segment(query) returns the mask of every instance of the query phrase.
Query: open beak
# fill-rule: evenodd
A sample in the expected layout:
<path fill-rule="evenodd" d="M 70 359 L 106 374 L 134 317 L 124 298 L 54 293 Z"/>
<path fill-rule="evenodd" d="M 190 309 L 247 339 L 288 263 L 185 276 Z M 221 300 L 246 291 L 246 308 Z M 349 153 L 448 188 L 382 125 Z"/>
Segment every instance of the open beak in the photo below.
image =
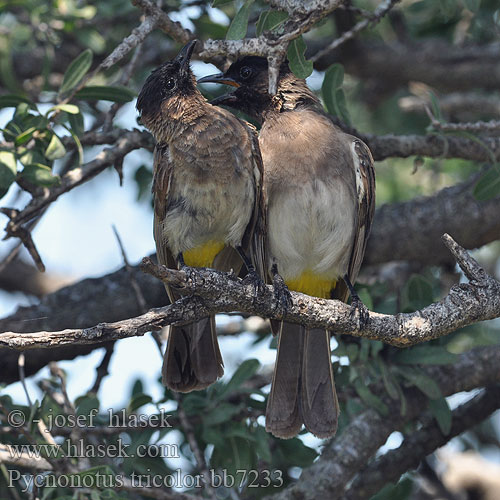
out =
<path fill-rule="evenodd" d="M 232 106 L 230 105 L 238 100 L 236 96 L 232 93 L 229 93 L 222 95 L 215 98 L 208 102 L 211 102 L 209 103 L 215 106 L 219 105 L 223 105 Z"/>
<path fill-rule="evenodd" d="M 174 60 L 179 63 L 182 69 L 188 68 L 194 48 L 198 40 L 192 40 L 187 44 L 183 47 Z"/>
<path fill-rule="evenodd" d="M 217 83 L 229 85 L 235 87 L 240 87 L 240 84 L 235 80 L 229 77 L 222 73 L 210 75 L 197 80 L 197 83 Z"/>

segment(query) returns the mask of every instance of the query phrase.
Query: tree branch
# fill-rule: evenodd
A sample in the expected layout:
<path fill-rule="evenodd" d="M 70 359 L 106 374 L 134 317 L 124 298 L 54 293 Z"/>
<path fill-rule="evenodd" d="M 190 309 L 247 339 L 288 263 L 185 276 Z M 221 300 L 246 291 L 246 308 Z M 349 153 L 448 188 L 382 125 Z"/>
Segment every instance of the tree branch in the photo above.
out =
<path fill-rule="evenodd" d="M 445 298 L 418 311 L 411 313 L 400 313 L 394 316 L 371 312 L 369 322 L 360 328 L 358 316 L 353 317 L 350 306 L 340 301 L 315 298 L 293 292 L 293 303 L 283 319 L 313 328 L 326 328 L 337 333 L 378 340 L 394 346 L 405 347 L 440 337 L 465 326 L 481 321 L 500 317 L 500 282 L 485 273 L 476 262 L 446 234 L 443 241 L 453 253 L 458 263 L 471 280 L 470 284 L 461 284 L 453 287 Z M 90 328 L 69 329 L 56 332 L 43 331 L 26 334 L 7 332 L 0 335 L 0 345 L 19 350 L 56 347 L 72 344 L 90 344 L 142 335 L 149 331 L 161 328 L 167 325 L 181 325 L 221 312 L 239 311 L 273 319 L 281 319 L 277 302 L 271 287 L 267 287 L 263 293 L 256 297 L 252 285 L 242 285 L 241 280 L 231 274 L 208 269 L 193 269 L 188 277 L 185 272 L 154 265 L 149 259 L 143 259 L 143 269 L 184 294 L 189 295 L 166 307 L 151 310 L 142 315 L 113 323 L 102 323 Z"/>
<path fill-rule="evenodd" d="M 346 72 L 367 82 L 376 81 L 386 90 L 390 91 L 409 82 L 422 82 L 436 89 L 446 91 L 460 91 L 476 89 L 486 89 L 497 90 L 500 86 L 500 62 L 498 57 L 500 42 L 495 42 L 485 45 L 455 46 L 441 40 L 429 40 L 419 43 L 403 44 L 399 42 L 391 44 L 371 42 L 362 42 L 358 40 L 355 53 L 339 50 L 329 52 L 316 61 L 315 68 L 321 72 L 336 62 L 340 62 L 346 67 Z M 323 47 L 325 43 L 318 43 L 318 48 Z"/>
<path fill-rule="evenodd" d="M 31 332 L 41 330 L 56 330 L 71 327 L 85 327 L 104 321 L 115 321 L 142 313 L 134 294 L 130 293 L 130 276 L 128 271 L 124 268 L 100 278 L 83 280 L 77 284 L 63 288 L 41 299 L 40 304 L 28 307 L 20 307 L 13 315 L 0 320 L 0 331 Z M 54 349 L 36 349 L 26 354 L 26 376 L 32 375 L 51 361 L 75 358 L 107 344 L 95 344 L 93 345 L 70 345 Z M 168 303 L 163 285 L 156 279 L 140 271 L 138 267 L 133 267 L 131 271 L 149 307 L 157 307 Z M 10 383 L 18 380 L 17 361 L 17 353 L 9 349 L 0 348 L 0 378 L 2 382 Z"/>
<path fill-rule="evenodd" d="M 370 498 L 388 482 L 397 482 L 402 474 L 409 470 L 415 469 L 424 458 L 456 436 L 484 420 L 500 407 L 500 386 L 496 385 L 485 389 L 472 399 L 452 412 L 452 425 L 449 434 L 444 435 L 435 420 L 429 416 L 418 431 L 406 436 L 404 441 L 397 449 L 388 452 L 361 470 L 353 481 L 343 497 L 346 500 L 362 500 Z"/>
<path fill-rule="evenodd" d="M 479 177 L 476 173 L 468 181 L 439 191 L 431 196 L 418 198 L 405 202 L 382 205 L 376 213 L 364 261 L 368 265 L 400 260 L 418 261 L 427 264 L 453 264 L 453 259 L 446 247 L 440 244 L 441 235 L 447 231 L 466 248 L 471 249 L 476 248 L 500 238 L 500 197 L 480 202 L 473 196 L 473 188 Z"/>
<path fill-rule="evenodd" d="M 380 22 L 381 20 L 400 0 L 383 0 L 377 7 L 371 16 L 360 21 L 349 30 L 345 32 L 338 38 L 334 40 L 323 49 L 319 51 L 310 58 L 314 62 L 334 50 L 347 41 L 353 38 L 361 31 Z"/>

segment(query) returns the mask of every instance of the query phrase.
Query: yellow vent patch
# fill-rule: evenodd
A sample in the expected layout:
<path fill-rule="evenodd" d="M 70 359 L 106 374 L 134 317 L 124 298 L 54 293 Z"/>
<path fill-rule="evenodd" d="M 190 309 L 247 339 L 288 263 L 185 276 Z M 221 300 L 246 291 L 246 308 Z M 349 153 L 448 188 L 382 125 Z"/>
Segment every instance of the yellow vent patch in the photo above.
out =
<path fill-rule="evenodd" d="M 313 273 L 312 271 L 306 271 L 298 277 L 290 280 L 286 280 L 286 284 L 290 290 L 300 292 L 309 295 L 322 298 L 330 298 L 330 292 L 337 285 L 335 280 L 321 278 L 321 275 Z"/>
<path fill-rule="evenodd" d="M 211 267 L 215 257 L 225 246 L 223 242 L 211 241 L 206 242 L 205 244 L 183 252 L 184 261 L 187 266 L 196 267 Z"/>

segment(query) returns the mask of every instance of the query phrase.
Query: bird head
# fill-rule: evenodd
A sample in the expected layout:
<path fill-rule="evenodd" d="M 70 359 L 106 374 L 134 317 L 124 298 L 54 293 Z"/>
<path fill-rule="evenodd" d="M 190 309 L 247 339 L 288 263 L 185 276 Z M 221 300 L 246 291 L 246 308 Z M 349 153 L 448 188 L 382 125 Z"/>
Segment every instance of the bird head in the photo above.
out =
<path fill-rule="evenodd" d="M 310 101 L 315 104 L 319 101 L 307 86 L 305 80 L 297 78 L 290 70 L 286 61 L 281 65 L 278 80 L 278 94 L 272 98 L 268 92 L 269 80 L 267 58 L 252 56 L 247 56 L 232 64 L 226 72 L 212 75 L 199 79 L 197 83 L 220 83 L 236 87 L 235 91 L 212 100 L 210 104 L 219 105 L 226 105 L 244 112 L 252 117 L 262 121 L 266 112 L 272 109 L 281 111 L 288 109 L 294 109 L 299 102 Z"/>
<path fill-rule="evenodd" d="M 193 51 L 197 41 L 193 40 L 183 47 L 174 59 L 163 64 L 152 72 L 144 84 L 138 96 L 136 107 L 141 114 L 141 120 L 147 127 L 151 129 L 150 123 L 154 120 L 163 109 L 168 116 L 170 107 L 174 111 L 179 106 L 179 102 L 183 97 L 187 97 L 198 92 L 196 88 L 196 81 L 190 67 L 190 62 Z"/>
<path fill-rule="evenodd" d="M 254 56 L 247 56 L 232 64 L 225 73 L 221 73 L 207 76 L 198 80 L 198 83 L 220 83 L 232 86 L 237 89 L 233 92 L 225 94 L 210 101 L 212 105 L 225 105 L 241 111 L 257 119 L 261 119 L 263 111 L 271 104 L 271 98 L 268 92 L 268 64 L 265 58 Z"/>

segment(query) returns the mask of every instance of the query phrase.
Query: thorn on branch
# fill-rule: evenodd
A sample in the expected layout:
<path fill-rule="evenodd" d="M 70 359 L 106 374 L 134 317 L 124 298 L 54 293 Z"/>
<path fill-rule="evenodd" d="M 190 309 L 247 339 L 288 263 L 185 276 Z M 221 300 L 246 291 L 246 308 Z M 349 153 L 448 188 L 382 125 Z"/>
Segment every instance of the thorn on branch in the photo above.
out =
<path fill-rule="evenodd" d="M 453 255 L 459 266 L 469 280 L 481 283 L 485 280 L 487 276 L 484 270 L 475 259 L 471 257 L 469 253 L 454 240 L 449 234 L 445 233 L 442 237 L 444 243 Z"/>
<path fill-rule="evenodd" d="M 156 265 L 150 258 L 146 257 L 142 259 L 140 266 L 142 271 L 155 277 L 161 280 L 164 284 L 176 287 L 176 288 L 181 289 L 186 287 L 186 281 L 187 277 L 185 271 L 170 269 L 163 265 Z"/>
<path fill-rule="evenodd" d="M 46 268 L 35 245 L 31 235 L 30 231 L 24 227 L 16 225 L 11 220 L 7 226 L 6 231 L 6 235 L 4 239 L 11 237 L 15 237 L 19 238 L 33 260 L 37 268 L 41 272 L 45 272 Z"/>

